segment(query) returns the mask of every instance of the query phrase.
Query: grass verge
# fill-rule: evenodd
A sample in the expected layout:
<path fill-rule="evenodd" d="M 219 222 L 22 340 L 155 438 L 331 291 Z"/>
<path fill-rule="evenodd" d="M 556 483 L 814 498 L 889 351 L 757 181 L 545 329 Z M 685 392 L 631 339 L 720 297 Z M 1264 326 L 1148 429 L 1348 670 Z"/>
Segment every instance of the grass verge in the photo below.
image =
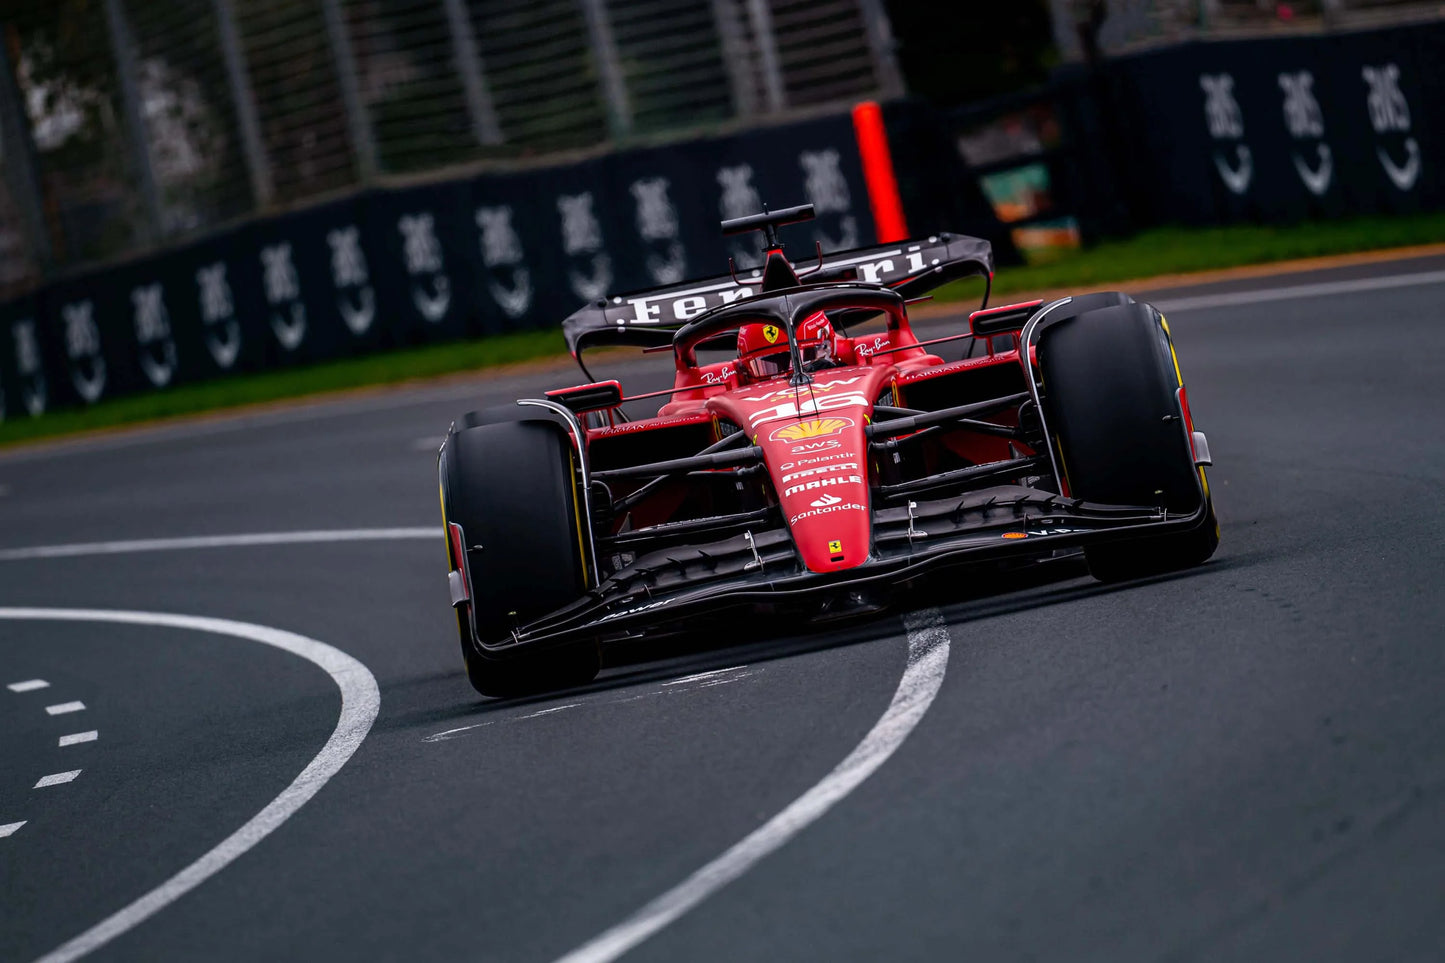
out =
<path fill-rule="evenodd" d="M 994 297 L 1075 286 L 1082 287 L 1166 275 L 1432 243 L 1445 240 L 1445 213 L 1390 217 L 1355 218 L 1277 227 L 1243 226 L 1198 229 L 1164 228 L 1147 231 L 1127 240 L 1107 242 L 1048 263 L 1003 269 L 995 279 Z M 562 354 L 564 347 L 560 330 L 509 334 L 473 341 L 421 347 L 265 373 L 251 374 L 103 402 L 90 408 L 61 410 L 30 419 L 12 413 L 0 426 L 0 445 L 252 404 L 431 377 Z M 936 294 L 939 301 L 975 299 L 978 295 L 978 281 L 948 284 Z"/>
<path fill-rule="evenodd" d="M 11 416 L 0 425 L 0 445 L 234 407 L 425 378 L 563 354 L 565 347 L 560 330 L 507 334 L 479 340 L 433 345 L 256 374 L 248 374 L 101 402 L 89 408 L 73 408 L 50 412 L 31 418 Z"/>
<path fill-rule="evenodd" d="M 1364 217 L 1281 226 L 1244 225 L 1212 228 L 1157 228 L 1125 240 L 1111 241 L 1044 263 L 1000 269 L 995 279 L 994 296 L 1001 296 L 1210 270 L 1445 242 L 1445 212 L 1393 217 Z M 937 291 L 936 300 L 965 300 L 977 297 L 978 283 L 965 281 L 949 285 Z"/>

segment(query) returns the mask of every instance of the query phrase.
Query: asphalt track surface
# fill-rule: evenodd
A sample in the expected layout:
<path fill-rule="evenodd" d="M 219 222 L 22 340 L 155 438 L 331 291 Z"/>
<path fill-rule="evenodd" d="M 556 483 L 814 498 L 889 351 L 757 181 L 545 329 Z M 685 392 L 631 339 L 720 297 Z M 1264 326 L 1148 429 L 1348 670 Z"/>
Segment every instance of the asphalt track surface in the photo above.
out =
<path fill-rule="evenodd" d="M 1250 291 L 1441 270 L 1445 261 L 1429 259 L 1168 292 L 1166 297 L 1197 421 L 1210 437 L 1223 543 L 1214 561 L 1183 575 L 1106 589 L 1066 560 L 1016 588 L 959 584 L 938 604 L 947 627 L 946 676 L 896 751 L 824 813 L 624 955 L 626 960 L 1439 960 L 1445 943 L 1445 390 L 1442 280 L 1251 302 Z M 355 657 L 380 686 L 377 720 L 316 794 L 210 877 L 94 950 L 91 960 L 556 960 L 622 922 L 802 798 L 864 741 L 897 694 L 911 648 L 902 615 L 782 639 L 694 640 L 671 649 L 614 653 L 596 685 L 544 699 L 490 702 L 473 694 L 461 672 L 437 538 L 193 548 L 47 558 L 0 556 L 0 605 L 182 613 L 287 630 Z M 20 619 L 0 622 L 0 687 L 38 678 L 48 687 L 0 691 L 0 835 L 0 898 L 0 960 L 38 959 L 171 879 L 269 806 L 323 752 L 343 710 L 338 683 L 306 658 L 243 638 L 158 625 Z M 0 548 L 246 533 L 438 526 L 433 446 L 456 413 L 555 385 L 560 375 L 528 374 L 426 388 L 0 455 Z M 97 738 L 61 747 L 59 737 L 91 731 Z M 1244 293 L 1225 307 L 1198 299 Z"/>

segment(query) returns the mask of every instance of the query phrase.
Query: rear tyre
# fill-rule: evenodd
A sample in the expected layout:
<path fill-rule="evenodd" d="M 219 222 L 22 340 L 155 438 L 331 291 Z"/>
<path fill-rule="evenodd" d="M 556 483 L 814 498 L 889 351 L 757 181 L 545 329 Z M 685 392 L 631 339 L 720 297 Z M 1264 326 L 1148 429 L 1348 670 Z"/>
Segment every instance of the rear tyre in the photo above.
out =
<path fill-rule="evenodd" d="M 1038 348 L 1048 422 L 1057 440 L 1062 470 L 1074 497 L 1100 503 L 1165 507 L 1172 513 L 1191 513 L 1205 505 L 1202 524 L 1187 531 L 1087 546 L 1084 553 L 1092 576 L 1102 581 L 1115 581 L 1163 573 L 1200 564 L 1211 556 L 1219 543 L 1219 532 L 1204 470 L 1195 465 L 1178 393 L 1182 385 L 1165 321 L 1150 305 L 1125 302 L 1084 312 L 1045 329 Z"/>
<path fill-rule="evenodd" d="M 488 652 L 482 643 L 500 643 L 515 629 L 577 600 L 585 590 L 585 565 L 578 528 L 580 517 L 571 444 L 561 427 L 545 420 L 524 420 L 462 428 L 449 434 L 441 456 L 443 522 L 460 526 L 471 598 L 456 608 L 461 645 L 470 682 L 484 696 L 510 696 L 581 685 L 595 677 L 601 665 L 595 641 L 505 655 Z M 448 537 L 449 560 L 454 571 L 460 564 Z"/>

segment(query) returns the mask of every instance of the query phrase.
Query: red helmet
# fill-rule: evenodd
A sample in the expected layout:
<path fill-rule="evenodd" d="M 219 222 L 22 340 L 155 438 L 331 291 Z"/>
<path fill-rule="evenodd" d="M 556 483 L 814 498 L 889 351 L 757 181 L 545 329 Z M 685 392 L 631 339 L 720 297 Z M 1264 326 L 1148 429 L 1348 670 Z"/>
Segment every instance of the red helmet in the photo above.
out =
<path fill-rule="evenodd" d="M 742 368 L 755 380 L 773 377 L 790 371 L 791 362 L 786 334 L 782 325 L 767 323 L 750 323 L 740 327 L 738 333 L 738 355 Z M 801 357 L 804 365 L 831 358 L 833 353 L 834 331 L 823 313 L 819 312 L 802 323 L 796 330 Z"/>

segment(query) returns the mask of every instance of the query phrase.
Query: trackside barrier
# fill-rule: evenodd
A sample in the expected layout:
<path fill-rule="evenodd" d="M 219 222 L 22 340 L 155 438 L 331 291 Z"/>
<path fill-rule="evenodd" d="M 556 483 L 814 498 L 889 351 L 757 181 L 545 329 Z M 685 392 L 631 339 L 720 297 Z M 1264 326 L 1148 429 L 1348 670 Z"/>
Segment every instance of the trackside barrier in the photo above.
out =
<path fill-rule="evenodd" d="M 555 325 L 582 302 L 631 289 L 674 283 L 724 268 L 730 256 L 742 267 L 761 263 L 751 239 L 721 237 L 718 221 L 758 212 L 762 206 L 811 202 L 817 220 L 784 229 L 784 238 L 798 257 L 874 243 L 874 205 L 862 168 L 855 125 L 843 114 L 655 148 L 626 151 L 562 166 L 477 176 L 425 185 L 380 189 L 248 224 L 148 258 L 53 280 L 34 294 L 0 305 L 0 415 L 13 417 L 242 372 L 263 370 L 415 344 Z M 885 209 L 896 226 L 903 222 L 896 198 Z"/>

